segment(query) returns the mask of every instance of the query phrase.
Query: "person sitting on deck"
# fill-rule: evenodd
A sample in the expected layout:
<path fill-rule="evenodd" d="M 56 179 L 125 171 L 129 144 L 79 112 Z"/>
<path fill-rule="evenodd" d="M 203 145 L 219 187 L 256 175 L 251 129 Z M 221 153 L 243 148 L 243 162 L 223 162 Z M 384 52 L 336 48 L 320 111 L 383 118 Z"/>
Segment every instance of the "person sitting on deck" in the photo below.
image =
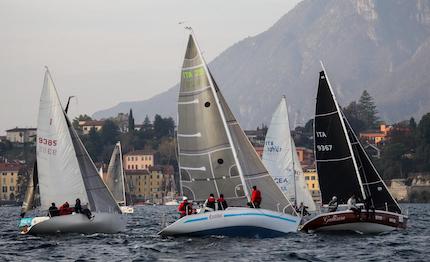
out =
<path fill-rule="evenodd" d="M 224 195 L 222 194 L 220 194 L 220 196 L 217 201 L 218 203 L 218 210 L 226 210 L 228 207 L 226 200 L 224 199 Z"/>
<path fill-rule="evenodd" d="M 73 213 L 74 209 L 72 208 L 70 208 L 69 204 L 67 201 L 62 205 L 60 206 L 59 210 L 59 214 L 60 216 L 65 215 L 69 215 Z"/>
<path fill-rule="evenodd" d="M 210 193 L 209 198 L 205 201 L 203 206 L 204 210 L 204 212 L 210 212 L 215 211 L 215 207 L 216 203 L 215 198 L 213 193 Z"/>
<path fill-rule="evenodd" d="M 257 188 L 256 186 L 253 186 L 253 190 L 251 196 L 251 203 L 250 201 L 247 205 L 252 208 L 260 208 L 261 203 L 262 199 L 261 193 Z"/>
<path fill-rule="evenodd" d="M 335 212 L 337 210 L 338 206 L 337 197 L 335 196 L 333 196 L 331 201 L 328 204 L 328 211 L 331 212 Z"/>
<path fill-rule="evenodd" d="M 48 210 L 48 216 L 53 217 L 55 216 L 59 216 L 59 211 L 54 202 L 52 203 L 51 204 L 51 205 Z"/>
<path fill-rule="evenodd" d="M 188 199 L 185 195 L 183 198 L 183 203 L 182 201 L 178 207 L 178 211 L 180 212 L 180 218 L 185 217 L 183 216 L 189 215 L 193 213 L 192 206 L 192 204 L 188 202 Z"/>
<path fill-rule="evenodd" d="M 353 195 L 348 199 L 347 203 L 348 207 L 348 209 L 353 211 L 355 213 L 359 213 L 360 211 L 361 210 L 357 207 L 356 202 L 355 194 L 351 194 Z"/>
<path fill-rule="evenodd" d="M 90 219 L 92 218 L 92 214 L 90 210 L 87 208 L 82 208 L 80 199 L 78 198 L 77 198 L 75 203 L 74 212 L 77 213 L 81 213 L 85 215 Z"/>

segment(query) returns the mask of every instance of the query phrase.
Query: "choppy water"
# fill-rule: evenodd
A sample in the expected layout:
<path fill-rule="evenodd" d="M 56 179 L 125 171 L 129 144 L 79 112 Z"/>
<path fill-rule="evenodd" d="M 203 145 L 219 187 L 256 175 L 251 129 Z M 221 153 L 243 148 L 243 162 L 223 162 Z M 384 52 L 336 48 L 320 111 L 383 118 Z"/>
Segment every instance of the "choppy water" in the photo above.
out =
<path fill-rule="evenodd" d="M 378 235 L 360 235 L 356 234 L 340 235 L 298 233 L 279 238 L 267 239 L 257 239 L 218 237 L 196 238 L 162 238 L 155 234 L 159 231 L 163 214 L 167 214 L 168 220 L 174 221 L 175 207 L 155 206 L 147 206 L 135 207 L 135 213 L 130 215 L 126 232 L 114 235 L 104 234 L 83 235 L 75 234 L 52 236 L 23 236 L 18 234 L 17 228 L 19 208 L 15 207 L 0 207 L 1 222 L 0 235 L 0 261 L 84 261 L 88 260 L 97 261 L 155 261 L 193 260 L 206 261 L 212 260 L 223 261 L 261 261 L 265 260 L 278 261 L 282 260 L 301 261 L 401 261 L 430 261 L 430 204 L 416 204 L 402 206 L 408 209 L 410 218 L 407 230 Z"/>

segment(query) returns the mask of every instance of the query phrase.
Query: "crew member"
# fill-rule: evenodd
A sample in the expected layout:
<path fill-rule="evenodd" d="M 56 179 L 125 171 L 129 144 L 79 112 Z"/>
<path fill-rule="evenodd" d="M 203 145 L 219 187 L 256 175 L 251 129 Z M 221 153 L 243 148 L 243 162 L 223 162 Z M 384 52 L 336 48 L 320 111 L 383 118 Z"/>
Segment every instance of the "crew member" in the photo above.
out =
<path fill-rule="evenodd" d="M 180 214 L 180 218 L 184 217 L 184 216 L 192 214 L 193 210 L 192 209 L 192 204 L 188 202 L 188 198 L 185 196 L 184 195 L 183 200 L 178 207 L 178 210 Z"/>
<path fill-rule="evenodd" d="M 297 210 L 295 210 L 303 216 L 307 216 L 311 214 L 307 211 L 307 209 L 308 207 L 303 204 L 303 202 L 301 202 Z"/>
<path fill-rule="evenodd" d="M 86 207 L 82 207 L 81 202 L 79 198 L 77 198 L 75 203 L 74 212 L 77 213 L 81 213 L 87 216 L 89 218 L 87 219 L 92 219 L 93 216 L 92 215 L 91 211 Z"/>
<path fill-rule="evenodd" d="M 51 217 L 57 216 L 59 215 L 59 211 L 54 202 L 52 203 L 51 204 L 51 205 L 48 210 L 48 215 Z"/>
<path fill-rule="evenodd" d="M 256 188 L 258 187 L 254 185 L 251 197 L 251 207 L 256 208 L 260 208 L 261 203 L 262 199 L 261 192 Z"/>
<path fill-rule="evenodd" d="M 72 214 L 73 210 L 74 209 L 71 209 L 68 202 L 67 201 L 62 205 L 61 205 L 59 209 L 59 213 L 60 217 L 62 215 L 67 215 Z"/>
<path fill-rule="evenodd" d="M 331 212 L 335 212 L 337 210 L 338 206 L 337 197 L 335 196 L 333 196 L 331 201 L 328 204 L 328 211 Z"/>
<path fill-rule="evenodd" d="M 351 194 L 353 195 L 348 199 L 347 203 L 348 207 L 348 209 L 353 211 L 355 213 L 359 213 L 360 211 L 361 210 L 357 207 L 356 202 L 355 194 Z"/>
<path fill-rule="evenodd" d="M 227 209 L 228 206 L 223 194 L 220 194 L 220 196 L 217 201 L 218 203 L 218 210 L 223 210 Z"/>
<path fill-rule="evenodd" d="M 203 208 L 204 206 L 204 211 L 206 212 L 210 212 L 215 210 L 215 207 L 216 203 L 215 198 L 213 193 L 210 193 L 209 197 L 204 203 Z"/>

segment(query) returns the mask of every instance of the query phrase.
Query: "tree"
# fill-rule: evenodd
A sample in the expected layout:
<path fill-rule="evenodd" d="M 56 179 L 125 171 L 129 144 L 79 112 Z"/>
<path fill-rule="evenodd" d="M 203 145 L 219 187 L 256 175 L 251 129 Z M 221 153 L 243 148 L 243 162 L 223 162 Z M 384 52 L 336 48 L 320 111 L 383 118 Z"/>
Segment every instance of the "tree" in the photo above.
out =
<path fill-rule="evenodd" d="M 95 128 L 91 128 L 87 136 L 82 137 L 83 142 L 91 158 L 98 161 L 99 159 L 99 154 L 103 147 L 103 143 L 101 139 L 100 135 L 96 130 Z"/>
<path fill-rule="evenodd" d="M 89 121 L 93 119 L 89 116 L 85 114 L 84 115 L 80 114 L 80 115 L 74 118 L 72 122 L 72 126 L 76 129 L 79 129 L 79 122 L 82 121 Z"/>
<path fill-rule="evenodd" d="M 135 128 L 135 121 L 133 115 L 132 109 L 130 107 L 130 112 L 128 118 L 128 132 L 134 132 Z"/>
<path fill-rule="evenodd" d="M 366 130 L 367 129 L 372 129 L 377 128 L 377 124 L 378 118 L 377 113 L 378 113 L 374 100 L 367 91 L 368 90 L 364 90 L 359 100 L 358 104 L 358 108 L 359 112 L 358 117 L 360 120 L 364 122 Z"/>
<path fill-rule="evenodd" d="M 362 131 L 366 129 L 366 125 L 364 121 L 360 118 L 361 111 L 360 106 L 355 102 L 357 101 L 352 101 L 347 107 L 343 109 L 343 112 L 349 123 L 356 134 L 358 134 Z"/>
<path fill-rule="evenodd" d="M 117 125 L 111 120 L 106 120 L 103 125 L 100 131 L 100 134 L 101 140 L 104 145 L 109 144 L 115 144 L 119 139 L 120 134 L 118 125 Z"/>
<path fill-rule="evenodd" d="M 173 136 L 174 128 L 174 121 L 171 117 L 167 118 L 163 118 L 159 115 L 157 113 L 154 118 L 153 126 L 154 136 L 157 139 L 159 139 L 166 136 Z"/>

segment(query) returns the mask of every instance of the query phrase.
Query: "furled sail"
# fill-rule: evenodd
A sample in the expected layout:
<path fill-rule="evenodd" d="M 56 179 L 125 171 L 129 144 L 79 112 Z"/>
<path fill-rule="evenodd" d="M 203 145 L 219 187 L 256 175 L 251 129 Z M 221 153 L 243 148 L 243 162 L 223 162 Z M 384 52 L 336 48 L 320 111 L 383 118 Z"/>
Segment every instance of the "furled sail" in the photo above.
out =
<path fill-rule="evenodd" d="M 21 211 L 22 216 L 24 216 L 26 212 L 27 212 L 31 210 L 36 207 L 36 201 L 35 201 L 38 184 L 37 163 L 37 161 L 35 161 L 32 171 L 31 171 L 27 185 L 26 191 L 23 202 L 22 206 Z"/>
<path fill-rule="evenodd" d="M 114 148 L 109 164 L 105 180 L 105 182 L 112 194 L 117 203 L 126 204 L 125 189 L 126 183 L 125 185 L 123 166 L 122 161 L 121 146 L 120 142 L 117 142 Z"/>
<path fill-rule="evenodd" d="M 295 145 L 290 132 L 287 106 L 285 97 L 282 98 L 277 108 L 272 117 L 270 125 L 266 136 L 263 155 L 263 162 L 271 175 L 277 184 L 291 202 L 295 202 L 298 206 L 301 202 L 311 211 L 315 211 L 316 207 L 314 202 L 305 182 L 302 168 L 298 158 Z"/>
<path fill-rule="evenodd" d="M 341 114 L 340 109 L 336 102 L 330 86 L 324 71 L 320 71 L 319 81 L 316 104 L 316 110 L 314 124 L 314 132 L 316 164 L 323 204 L 327 204 L 333 196 L 337 197 L 339 203 L 345 204 L 351 195 L 354 194 L 358 197 L 363 196 L 358 174 L 355 168 L 355 160 L 350 149 L 350 143 L 349 139 L 345 133 L 345 126 Z"/>
<path fill-rule="evenodd" d="M 91 211 L 120 212 L 119 208 L 115 201 L 98 174 L 97 170 L 63 109 L 49 71 L 47 69 L 45 76 L 40 102 L 37 133 L 37 157 L 39 181 L 39 187 L 42 209 L 47 209 L 52 201 L 59 204 L 66 202 L 73 204 L 78 197 L 83 204 L 88 203 Z"/>
<path fill-rule="evenodd" d="M 196 201 L 204 201 L 211 192 L 217 197 L 222 193 L 231 206 L 244 206 L 247 201 L 229 139 L 215 95 L 213 86 L 209 78 L 209 74 L 194 39 L 193 35 L 190 35 L 182 68 L 178 107 L 178 129 L 177 133 L 179 164 L 182 194 Z"/>

